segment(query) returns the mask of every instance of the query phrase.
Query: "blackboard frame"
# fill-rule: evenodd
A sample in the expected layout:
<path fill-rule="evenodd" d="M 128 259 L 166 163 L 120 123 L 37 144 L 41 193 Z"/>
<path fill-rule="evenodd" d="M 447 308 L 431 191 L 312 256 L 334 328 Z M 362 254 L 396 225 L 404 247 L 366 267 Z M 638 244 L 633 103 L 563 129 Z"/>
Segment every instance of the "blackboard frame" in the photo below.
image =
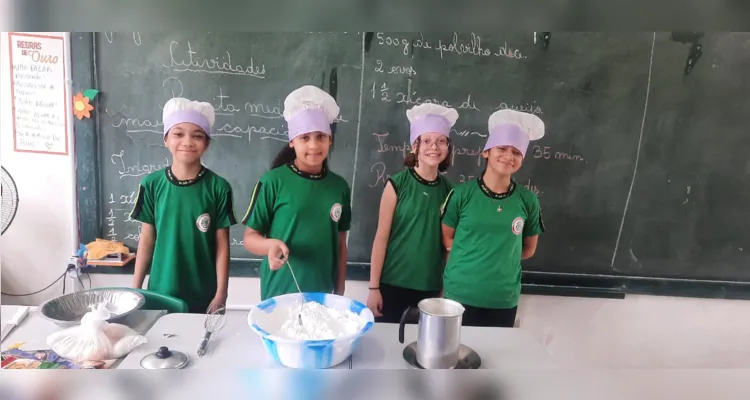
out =
<path fill-rule="evenodd" d="M 733 299 L 750 299 L 750 283 L 726 281 L 714 281 L 626 276 L 554 273 L 527 271 L 523 275 L 523 293 L 566 296 L 589 297 L 622 298 L 627 294 L 663 295 L 693 297 Z M 100 166 L 98 116 L 96 111 L 92 119 L 74 120 L 76 171 L 76 191 L 78 210 L 79 234 L 81 242 L 87 243 L 102 235 L 103 225 L 99 170 Z M 71 32 L 72 87 L 75 92 L 97 87 L 96 55 L 94 45 L 94 34 L 89 32 Z M 244 259 L 232 259 L 230 263 L 230 277 L 258 277 L 258 261 Z M 369 266 L 359 263 L 349 265 L 347 276 L 348 280 L 367 281 L 369 277 Z M 110 274 L 133 274 L 132 264 L 124 267 L 87 267 L 84 272 Z"/>

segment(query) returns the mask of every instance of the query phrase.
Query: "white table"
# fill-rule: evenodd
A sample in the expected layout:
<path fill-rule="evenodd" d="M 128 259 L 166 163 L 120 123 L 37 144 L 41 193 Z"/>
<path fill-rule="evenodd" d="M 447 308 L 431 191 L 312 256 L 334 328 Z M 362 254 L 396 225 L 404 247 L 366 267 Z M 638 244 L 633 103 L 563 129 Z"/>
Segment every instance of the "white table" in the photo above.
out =
<path fill-rule="evenodd" d="M 133 350 L 122 362 L 117 368 L 121 369 L 141 369 L 140 362 L 145 356 L 156 351 L 162 346 L 185 353 L 191 358 L 185 369 L 222 369 L 226 370 L 249 369 L 264 369 L 285 368 L 276 363 L 264 348 L 260 337 L 251 330 L 247 322 L 248 311 L 227 311 L 226 316 L 226 324 L 221 330 L 211 336 L 207 348 L 206 354 L 201 358 L 197 356 L 197 349 L 205 333 L 204 324 L 206 314 L 168 314 L 159 319 L 146 334 L 148 342 Z M 335 368 L 348 369 L 350 364 L 346 361 Z"/>
<path fill-rule="evenodd" d="M 508 328 L 461 327 L 461 340 L 462 344 L 471 348 L 479 355 L 482 361 L 480 368 L 485 369 L 517 368 L 526 369 L 559 368 L 550 354 L 534 339 L 532 335 L 522 329 Z M 404 344 L 399 343 L 398 338 L 399 324 L 376 323 L 368 334 L 362 338 L 358 347 L 354 352 L 352 356 L 353 369 L 404 369 L 411 368 L 403 358 L 403 349 L 417 339 L 417 325 L 409 324 L 405 327 L 405 339 Z"/>
<path fill-rule="evenodd" d="M 148 342 L 132 351 L 119 365 L 118 369 L 141 369 L 140 362 L 143 357 L 158 350 L 162 346 L 189 354 L 190 360 L 187 369 L 264 369 L 285 368 L 275 363 L 263 346 L 260 337 L 251 330 L 247 323 L 248 311 L 229 311 L 226 315 L 226 324 L 222 330 L 212 336 L 209 342 L 206 355 L 200 359 L 195 352 L 204 334 L 204 314 L 169 314 L 159 319 L 146 334 Z M 462 332 L 462 342 L 476 351 L 482 359 L 481 368 L 488 369 L 511 368 L 557 368 L 555 361 L 540 344 L 535 341 L 530 334 L 521 329 L 463 327 Z M 368 334 L 362 338 L 350 361 L 345 361 L 335 369 L 403 369 L 410 368 L 402 356 L 403 348 L 417 338 L 417 325 L 407 325 L 404 344 L 398 343 L 398 324 L 376 323 Z"/>
<path fill-rule="evenodd" d="M 28 350 L 50 349 L 45 340 L 50 334 L 63 329 L 42 316 L 37 307 L 30 307 L 29 314 L 18 326 L 14 328 L 2 342 L 2 350 L 6 350 L 10 347 L 23 342 L 21 349 Z M 115 322 L 128 326 L 140 334 L 146 333 L 158 319 L 164 315 L 166 311 L 160 310 L 138 310 Z M 0 324 L 4 325 L 5 322 L 11 319 L 20 306 L 8 305 L 2 305 L 0 309 Z M 113 364 L 112 368 L 116 367 L 121 360 L 119 360 Z"/>

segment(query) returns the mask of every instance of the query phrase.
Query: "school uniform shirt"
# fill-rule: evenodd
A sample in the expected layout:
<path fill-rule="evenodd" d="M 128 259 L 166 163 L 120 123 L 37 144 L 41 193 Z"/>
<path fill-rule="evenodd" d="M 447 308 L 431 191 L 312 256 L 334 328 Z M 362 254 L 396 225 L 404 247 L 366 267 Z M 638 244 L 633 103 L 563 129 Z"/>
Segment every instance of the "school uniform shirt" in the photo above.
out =
<path fill-rule="evenodd" d="M 440 213 L 442 205 L 452 187 L 449 181 L 439 175 L 434 181 L 425 180 L 411 167 L 390 177 L 389 181 L 396 192 L 397 200 L 380 281 L 390 285 L 422 291 L 434 291 L 441 289 L 445 247 L 442 246 Z"/>
<path fill-rule="evenodd" d="M 216 263 L 217 248 L 216 235 L 217 230 L 229 227 L 237 222 L 233 208 L 233 196 L 230 184 L 224 179 L 205 167 L 191 180 L 177 180 L 170 167 L 148 174 L 140 184 L 136 203 L 131 213 L 131 219 L 154 225 L 156 234 L 148 286 L 148 290 L 180 298 L 187 302 L 190 309 L 203 312 L 215 295 L 217 288 Z"/>
<path fill-rule="evenodd" d="M 444 296 L 469 306 L 498 309 L 517 307 L 521 286 L 521 259 L 523 238 L 540 234 L 544 229 L 538 198 L 533 192 L 512 182 L 507 193 L 495 193 L 488 189 L 481 177 L 456 187 L 447 197 L 442 223 L 456 230 L 454 240 L 444 275 Z"/>
<path fill-rule="evenodd" d="M 248 227 L 270 238 L 281 240 L 289 249 L 289 262 L 302 292 L 333 292 L 337 276 L 339 257 L 339 233 L 349 231 L 351 222 L 350 189 L 344 178 L 330 171 L 324 170 L 318 174 L 310 174 L 298 169 L 292 162 L 271 170 L 264 175 L 255 186 L 247 212 L 242 222 Z M 260 270 L 262 300 L 283 294 L 296 293 L 297 288 L 287 264 L 275 271 L 270 270 L 267 255 L 262 260 Z"/>

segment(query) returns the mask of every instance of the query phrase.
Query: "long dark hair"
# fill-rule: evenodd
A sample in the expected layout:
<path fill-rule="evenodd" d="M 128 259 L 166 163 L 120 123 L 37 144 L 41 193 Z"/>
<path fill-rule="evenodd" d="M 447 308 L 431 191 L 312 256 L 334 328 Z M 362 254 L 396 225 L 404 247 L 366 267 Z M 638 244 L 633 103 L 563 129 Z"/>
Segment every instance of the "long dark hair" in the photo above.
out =
<path fill-rule="evenodd" d="M 420 144 L 420 140 L 418 139 L 416 140 L 412 147 L 413 150 L 406 154 L 404 161 L 404 166 L 409 168 L 413 168 L 418 166 L 418 156 Z M 438 171 L 445 172 L 451 165 L 452 154 L 453 146 L 451 141 L 449 139 L 448 150 L 446 157 L 438 166 Z"/>
<path fill-rule="evenodd" d="M 271 169 L 274 169 L 280 166 L 285 165 L 292 162 L 296 159 L 296 152 L 293 147 L 287 145 L 281 149 L 274 159 L 271 164 Z M 326 157 L 323 162 L 323 169 L 328 169 L 328 157 Z"/>

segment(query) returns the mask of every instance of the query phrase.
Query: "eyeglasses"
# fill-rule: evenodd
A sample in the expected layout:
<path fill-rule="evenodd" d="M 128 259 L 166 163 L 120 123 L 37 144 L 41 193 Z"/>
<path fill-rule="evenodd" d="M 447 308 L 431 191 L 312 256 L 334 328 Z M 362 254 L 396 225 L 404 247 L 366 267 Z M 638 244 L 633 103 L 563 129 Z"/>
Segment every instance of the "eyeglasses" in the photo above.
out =
<path fill-rule="evenodd" d="M 441 138 L 436 140 L 430 139 L 420 139 L 420 145 L 428 148 L 432 147 L 433 144 L 437 146 L 439 148 L 447 148 L 449 144 L 449 140 L 445 138 Z"/>

